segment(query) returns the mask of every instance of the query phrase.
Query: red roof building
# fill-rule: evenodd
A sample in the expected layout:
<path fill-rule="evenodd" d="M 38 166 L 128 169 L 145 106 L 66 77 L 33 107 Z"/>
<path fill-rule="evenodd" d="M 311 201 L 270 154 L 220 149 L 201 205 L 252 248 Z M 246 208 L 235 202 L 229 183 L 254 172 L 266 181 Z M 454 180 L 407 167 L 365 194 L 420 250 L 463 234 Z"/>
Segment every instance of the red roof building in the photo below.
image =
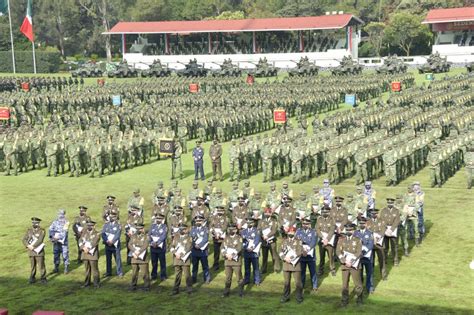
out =
<path fill-rule="evenodd" d="M 433 24 L 442 23 L 459 22 L 474 21 L 474 7 L 465 7 L 461 8 L 439 9 L 434 9 L 429 11 L 425 19 L 422 23 L 425 24 Z"/>
<path fill-rule="evenodd" d="M 108 32 L 102 34 L 179 34 L 202 33 L 267 32 L 265 31 L 288 31 L 311 30 L 340 29 L 345 27 L 364 23 L 359 18 L 351 14 L 337 14 L 335 15 L 330 15 L 307 17 L 272 18 L 258 19 L 224 20 L 184 21 L 135 22 L 119 22 Z"/>

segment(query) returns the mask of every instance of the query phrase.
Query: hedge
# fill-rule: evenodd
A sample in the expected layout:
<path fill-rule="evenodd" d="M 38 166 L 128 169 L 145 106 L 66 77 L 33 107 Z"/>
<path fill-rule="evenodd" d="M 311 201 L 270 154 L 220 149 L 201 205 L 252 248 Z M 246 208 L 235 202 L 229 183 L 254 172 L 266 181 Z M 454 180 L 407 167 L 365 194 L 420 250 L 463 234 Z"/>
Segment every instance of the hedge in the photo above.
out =
<path fill-rule="evenodd" d="M 62 63 L 59 52 L 52 52 L 36 51 L 36 64 L 38 73 L 57 73 L 59 70 L 61 63 Z M 15 51 L 16 67 L 16 72 L 21 73 L 33 73 L 33 66 L 32 51 Z M 12 73 L 13 71 L 11 55 L 11 51 L 0 51 L 0 73 Z"/>

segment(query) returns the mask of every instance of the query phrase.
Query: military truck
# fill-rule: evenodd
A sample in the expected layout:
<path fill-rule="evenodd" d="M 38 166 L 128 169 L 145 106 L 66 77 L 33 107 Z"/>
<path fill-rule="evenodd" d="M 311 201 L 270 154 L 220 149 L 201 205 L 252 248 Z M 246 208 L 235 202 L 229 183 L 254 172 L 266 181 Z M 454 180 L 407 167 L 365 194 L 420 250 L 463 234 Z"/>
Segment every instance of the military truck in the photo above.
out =
<path fill-rule="evenodd" d="M 117 65 L 111 63 L 107 64 L 107 76 L 110 78 L 124 78 L 137 77 L 138 75 L 138 71 L 133 67 L 129 66 L 126 60 L 121 62 Z"/>
<path fill-rule="evenodd" d="M 212 76 L 217 77 L 237 77 L 241 76 L 242 72 L 239 68 L 238 66 L 233 64 L 231 59 L 229 58 L 230 59 L 225 59 L 222 65 L 220 65 L 220 69 L 212 71 Z"/>
<path fill-rule="evenodd" d="M 154 60 L 152 64 L 150 65 L 149 69 L 142 71 L 141 74 L 142 77 L 166 77 L 171 75 L 171 70 L 162 66 L 160 59 L 156 59 L 158 60 Z"/>
<path fill-rule="evenodd" d="M 361 74 L 362 72 L 362 67 L 357 61 L 353 60 L 351 56 L 344 56 L 340 63 L 340 65 L 335 68 L 331 69 L 332 76 L 333 75 L 339 76 L 342 75 L 350 75 Z"/>
<path fill-rule="evenodd" d="M 272 65 L 267 61 L 266 57 L 262 58 L 261 57 L 256 65 L 256 68 L 249 71 L 249 75 L 250 74 L 256 77 L 266 77 L 277 76 L 278 72 L 278 69 Z"/>
<path fill-rule="evenodd" d="M 90 61 L 80 65 L 78 69 L 71 72 L 71 76 L 74 77 L 83 77 L 81 78 L 88 77 L 100 77 L 103 75 L 103 71 L 99 66 L 99 65 L 92 61 Z"/>
<path fill-rule="evenodd" d="M 207 69 L 203 67 L 203 65 L 198 64 L 196 58 L 190 60 L 188 64 L 186 64 L 179 62 L 178 63 L 182 64 L 186 67 L 183 69 L 176 70 L 176 74 L 181 77 L 183 76 L 186 77 L 204 77 L 206 76 L 208 71 Z"/>
<path fill-rule="evenodd" d="M 289 74 L 291 76 L 310 76 L 317 75 L 319 70 L 319 68 L 315 63 L 311 63 L 308 58 L 309 57 L 301 57 L 300 61 L 298 62 L 294 62 L 297 64 L 296 68 L 290 69 Z"/>
<path fill-rule="evenodd" d="M 389 56 L 384 60 L 384 64 L 378 68 L 376 70 L 377 73 L 386 74 L 405 73 L 407 70 L 407 65 L 403 62 L 404 61 L 396 56 L 398 55 L 392 55 L 394 56 Z"/>
<path fill-rule="evenodd" d="M 418 68 L 420 74 L 425 73 L 440 73 L 449 72 L 451 64 L 448 62 L 446 57 L 442 58 L 438 52 L 435 53 L 430 55 L 428 58 L 426 63 Z"/>

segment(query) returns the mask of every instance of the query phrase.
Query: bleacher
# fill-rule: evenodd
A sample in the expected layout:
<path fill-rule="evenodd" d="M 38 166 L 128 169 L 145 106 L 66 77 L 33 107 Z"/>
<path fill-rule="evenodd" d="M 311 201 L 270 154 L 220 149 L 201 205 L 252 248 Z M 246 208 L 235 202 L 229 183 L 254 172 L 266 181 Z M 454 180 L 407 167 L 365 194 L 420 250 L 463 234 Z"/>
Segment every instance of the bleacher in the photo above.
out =
<path fill-rule="evenodd" d="M 439 33 L 436 39 L 436 45 L 447 45 L 470 46 L 474 46 L 474 32 L 470 31 L 464 31 L 460 32 L 445 32 Z"/>
<path fill-rule="evenodd" d="M 257 53 L 295 53 L 300 52 L 299 42 L 297 34 L 292 34 L 275 32 L 264 36 L 257 36 Z M 211 54 L 249 54 L 253 53 L 252 38 L 250 34 L 234 35 L 221 34 L 215 38 L 212 38 L 211 47 Z M 207 36 L 182 36 L 172 38 L 169 42 L 169 48 L 170 54 L 177 55 L 196 55 L 209 54 L 209 45 Z M 343 49 L 346 45 L 346 40 L 340 35 L 329 33 L 314 32 L 311 36 L 304 37 L 304 52 L 324 52 L 331 49 Z M 133 54 L 139 52 L 145 55 L 161 55 L 165 54 L 164 47 L 160 39 L 158 43 L 146 46 L 151 41 L 144 38 L 138 38 L 131 47 L 130 50 Z"/>

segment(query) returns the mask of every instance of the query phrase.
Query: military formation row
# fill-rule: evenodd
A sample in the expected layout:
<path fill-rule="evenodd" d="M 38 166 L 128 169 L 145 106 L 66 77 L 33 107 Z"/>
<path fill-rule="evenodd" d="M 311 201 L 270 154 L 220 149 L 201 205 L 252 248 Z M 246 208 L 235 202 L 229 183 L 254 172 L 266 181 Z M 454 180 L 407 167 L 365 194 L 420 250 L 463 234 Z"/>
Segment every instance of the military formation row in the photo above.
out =
<path fill-rule="evenodd" d="M 79 206 L 79 215 L 73 220 L 72 227 L 77 245 L 77 262 L 85 264 L 85 279 L 83 287 L 93 285 L 100 288 L 100 275 L 98 266 L 100 241 L 104 244 L 106 257 L 106 277 L 112 276 L 112 257 L 115 258 L 117 277 L 123 277 L 121 253 L 122 230 L 124 231 L 127 253 L 127 263 L 132 265 L 131 291 L 137 290 L 139 275 L 144 279 L 144 291 L 150 290 L 152 280 L 158 280 L 158 270 L 161 281 L 167 280 L 167 252 L 171 253 L 176 275 L 171 296 L 180 293 L 181 280 L 184 275 L 187 292 L 192 293 L 201 263 L 204 283 L 210 283 L 211 275 L 208 256 L 213 253 L 213 271 L 220 271 L 222 256 L 226 276 L 223 297 L 230 296 L 233 274 L 237 279 L 239 296 L 243 297 L 245 285 L 252 283 L 258 286 L 263 282 L 260 274 L 268 272 L 268 257 L 272 255 L 274 272 L 283 272 L 284 283 L 281 303 L 289 302 L 292 276 L 295 282 L 296 301 L 301 304 L 308 268 L 313 293 L 317 292 L 320 284 L 317 278 L 324 274 L 327 254 L 330 274 L 336 276 L 335 259 L 340 262 L 343 282 L 341 307 L 349 303 L 349 281 L 352 276 L 358 305 L 363 301 L 363 283 L 365 278 L 366 295 L 375 293 L 374 268 L 377 256 L 382 279 L 386 282 L 388 275 L 387 266 L 389 248 L 395 266 L 399 265 L 398 244 L 401 238 L 405 256 L 409 256 L 409 233 L 413 233 L 416 246 L 420 245 L 425 232 L 423 222 L 424 194 L 418 181 L 410 185 L 405 196 L 400 196 L 397 204 L 395 198 L 387 198 L 387 206 L 380 211 L 375 207 L 376 193 L 370 183 L 366 183 L 360 209 L 354 212 L 345 207 L 343 197 L 335 196 L 335 192 L 325 180 L 323 189 L 314 193 L 323 199 L 323 204 L 312 205 L 304 200 L 300 200 L 306 214 L 300 214 L 298 203 L 293 203 L 292 193 L 287 184 L 278 193 L 279 200 L 273 206 L 268 202 L 262 204 L 257 213 L 250 210 L 248 197 L 240 190 L 236 204 L 226 213 L 228 205 L 225 199 L 212 203 L 216 206 L 207 206 L 218 196 L 211 192 L 208 205 L 205 196 L 201 190 L 189 208 L 191 217 L 184 214 L 187 204 L 176 204 L 171 208 L 171 200 L 178 197 L 171 188 L 169 192 L 158 186 L 153 198 L 155 202 L 149 230 L 145 232 L 144 217 L 144 199 L 136 188 L 127 205 L 129 211 L 127 221 L 123 226 L 119 220 L 120 211 L 114 196 L 108 196 L 103 212 L 104 225 L 101 231 L 96 229 L 96 224 L 87 213 L 87 206 Z M 53 245 L 54 265 L 53 273 L 58 273 L 62 254 L 65 274 L 69 273 L 69 249 L 68 234 L 70 225 L 64 210 L 60 210 L 57 219 L 49 226 L 48 234 L 40 225 L 41 219 L 32 217 L 32 228 L 28 229 L 23 239 L 31 264 L 30 284 L 35 283 L 38 268 L 42 284 L 47 282 L 44 259 L 46 234 Z M 319 271 L 316 271 L 317 246 L 319 250 Z M 152 265 L 151 280 L 149 267 L 150 260 Z M 244 264 L 244 277 L 242 277 L 242 264 Z M 192 228 L 187 223 L 190 217 Z"/>

